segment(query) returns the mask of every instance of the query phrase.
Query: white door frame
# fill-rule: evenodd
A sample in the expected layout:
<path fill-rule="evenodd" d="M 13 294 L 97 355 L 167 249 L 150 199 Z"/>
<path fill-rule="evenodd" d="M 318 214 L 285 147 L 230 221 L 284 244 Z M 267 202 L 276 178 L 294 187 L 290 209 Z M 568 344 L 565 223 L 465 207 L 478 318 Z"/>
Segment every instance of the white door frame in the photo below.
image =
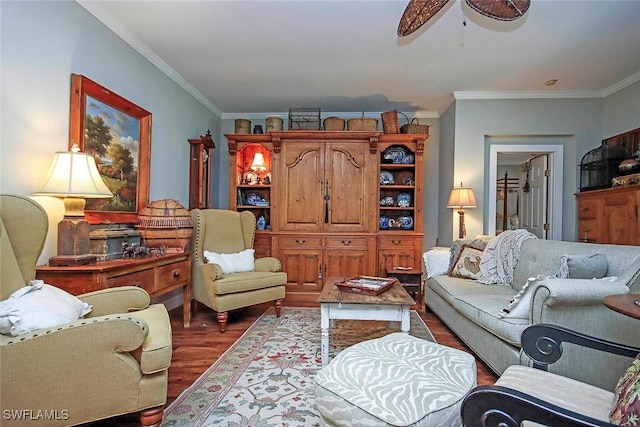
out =
<path fill-rule="evenodd" d="M 497 180 L 498 153 L 530 152 L 550 154 L 549 158 L 551 171 L 551 181 L 549 185 L 549 195 L 551 215 L 549 235 L 551 240 L 562 240 L 562 211 L 563 189 L 563 145 L 503 145 L 497 144 L 489 146 L 489 189 L 487 230 L 486 234 L 491 235 L 495 235 L 496 229 L 495 225 L 497 193 L 495 184 Z"/>

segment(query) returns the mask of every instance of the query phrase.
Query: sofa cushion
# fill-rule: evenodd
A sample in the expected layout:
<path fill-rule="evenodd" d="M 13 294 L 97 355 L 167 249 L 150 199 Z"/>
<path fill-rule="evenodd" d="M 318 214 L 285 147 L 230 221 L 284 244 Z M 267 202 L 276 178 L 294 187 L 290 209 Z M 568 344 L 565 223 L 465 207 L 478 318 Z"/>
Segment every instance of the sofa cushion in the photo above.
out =
<path fill-rule="evenodd" d="M 239 292 L 257 290 L 285 284 L 287 280 L 287 274 L 284 272 L 265 272 L 251 271 L 231 274 L 215 281 L 212 286 L 213 292 L 218 295 L 229 294 L 234 294 Z"/>
<path fill-rule="evenodd" d="M 458 295 L 454 300 L 452 306 L 459 312 L 476 324 L 506 342 L 517 347 L 521 347 L 521 335 L 524 329 L 530 325 L 528 318 L 521 318 L 501 317 L 499 314 L 500 310 L 507 305 L 513 294 L 510 295 L 497 292 L 492 294 L 488 293 L 482 294 L 468 294 Z M 505 288 L 505 287 L 497 285 L 484 285 L 494 288 Z"/>
<path fill-rule="evenodd" d="M 618 381 L 614 391 L 615 396 L 614 403 L 609 416 L 610 422 L 621 426 L 635 426 L 640 420 L 640 353 Z"/>
<path fill-rule="evenodd" d="M 449 273 L 450 276 L 470 279 L 478 279 L 480 276 L 480 261 L 482 254 L 482 250 L 479 250 L 467 245 L 463 245 L 462 250 L 454 263 L 450 268 Z"/>

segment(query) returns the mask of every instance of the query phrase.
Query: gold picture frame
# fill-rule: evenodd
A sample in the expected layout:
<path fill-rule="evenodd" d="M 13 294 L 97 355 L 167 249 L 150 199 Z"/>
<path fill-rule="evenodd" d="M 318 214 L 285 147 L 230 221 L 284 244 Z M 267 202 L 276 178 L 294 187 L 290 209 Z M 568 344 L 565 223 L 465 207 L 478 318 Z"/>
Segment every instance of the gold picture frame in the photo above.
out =
<path fill-rule="evenodd" d="M 152 114 L 115 93 L 82 75 L 72 74 L 71 85 L 69 148 L 78 143 L 81 151 L 94 155 L 101 175 L 109 188 L 115 195 L 113 199 L 88 199 L 85 214 L 87 220 L 92 224 L 108 224 L 117 223 L 132 224 L 137 222 L 138 212 L 149 203 L 151 136 L 151 128 Z"/>

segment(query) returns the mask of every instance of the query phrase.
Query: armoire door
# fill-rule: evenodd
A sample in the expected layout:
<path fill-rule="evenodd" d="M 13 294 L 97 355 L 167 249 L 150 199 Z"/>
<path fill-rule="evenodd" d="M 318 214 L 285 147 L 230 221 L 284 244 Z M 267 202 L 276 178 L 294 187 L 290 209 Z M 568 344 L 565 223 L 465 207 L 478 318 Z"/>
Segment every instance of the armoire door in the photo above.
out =
<path fill-rule="evenodd" d="M 276 202 L 278 210 L 276 231 L 282 231 L 315 232 L 321 230 L 322 225 L 324 202 L 324 146 L 319 142 L 311 142 L 287 141 L 282 148 L 277 168 L 278 181 L 274 183 Z"/>
<path fill-rule="evenodd" d="M 287 141 L 282 148 L 278 164 L 277 205 L 279 214 L 277 231 L 320 232 L 367 232 L 374 228 L 375 207 L 371 203 L 376 200 L 377 180 L 375 160 L 370 153 L 367 145 L 363 143 L 349 144 L 339 142 L 309 141 Z"/>
<path fill-rule="evenodd" d="M 370 203 L 376 200 L 377 183 L 378 179 L 376 171 L 375 158 L 370 154 L 368 144 L 353 144 L 347 145 L 336 142 L 328 142 L 325 147 L 324 198 L 325 202 L 323 209 L 323 230 L 330 232 L 367 232 L 373 228 L 372 221 L 377 225 L 375 206 Z"/>

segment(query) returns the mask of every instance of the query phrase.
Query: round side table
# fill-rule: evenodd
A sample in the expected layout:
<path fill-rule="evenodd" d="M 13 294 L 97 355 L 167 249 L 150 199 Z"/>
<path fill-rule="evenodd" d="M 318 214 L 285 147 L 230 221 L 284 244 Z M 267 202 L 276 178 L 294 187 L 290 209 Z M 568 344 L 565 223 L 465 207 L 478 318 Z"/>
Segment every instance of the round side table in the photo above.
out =
<path fill-rule="evenodd" d="M 603 298 L 603 302 L 605 306 L 617 312 L 640 320 L 640 294 L 619 294 L 617 295 L 610 295 Z"/>

